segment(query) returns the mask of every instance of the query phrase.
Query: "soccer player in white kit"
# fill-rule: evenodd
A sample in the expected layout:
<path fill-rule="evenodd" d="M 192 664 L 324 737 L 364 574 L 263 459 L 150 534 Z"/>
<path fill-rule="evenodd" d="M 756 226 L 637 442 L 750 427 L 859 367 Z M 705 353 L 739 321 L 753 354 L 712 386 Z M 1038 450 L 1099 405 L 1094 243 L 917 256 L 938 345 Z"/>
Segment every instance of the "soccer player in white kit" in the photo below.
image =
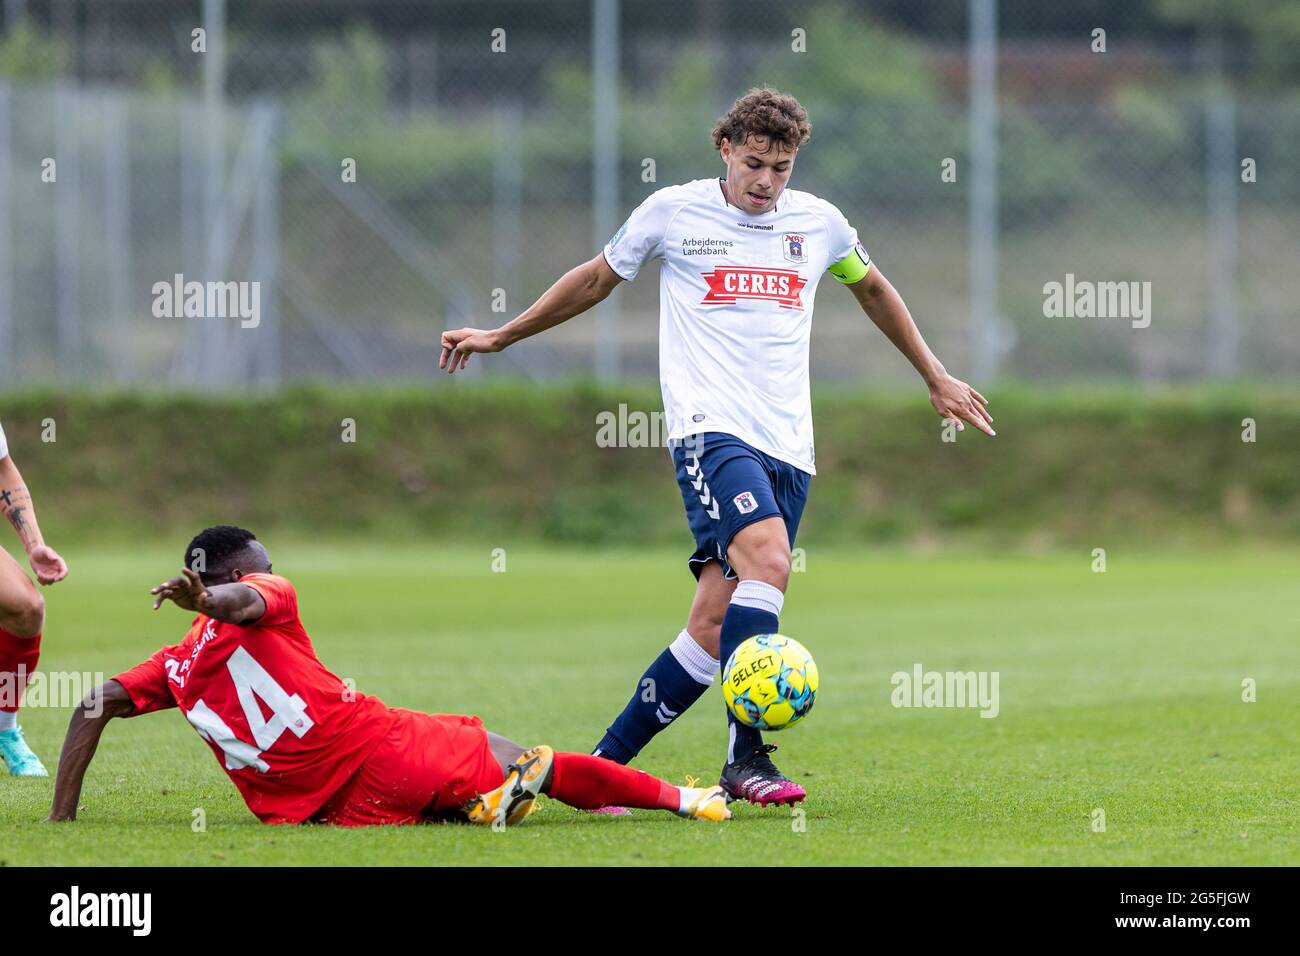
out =
<path fill-rule="evenodd" d="M 0 548 L 0 759 L 13 776 L 47 776 L 47 771 L 27 743 L 17 720 L 19 698 L 38 663 L 44 618 L 44 599 L 23 569 L 4 549 Z M 32 568 L 41 584 L 48 585 L 63 579 L 67 573 L 66 563 L 53 549 L 46 545 L 37 522 L 30 492 L 10 455 L 4 430 L 0 426 L 0 511 L 19 536 Z"/>
<path fill-rule="evenodd" d="M 465 366 L 471 354 L 495 352 L 590 309 L 652 259 L 660 259 L 660 377 L 669 441 L 687 515 L 697 546 L 688 564 L 699 583 L 685 628 L 640 678 L 631 699 L 594 750 L 624 764 L 705 692 L 721 664 L 746 637 L 778 631 L 794 538 L 815 466 L 808 369 L 813 302 L 824 272 L 848 287 L 864 311 L 920 373 L 938 414 L 994 435 L 984 396 L 949 374 L 926 345 L 903 300 L 871 261 L 855 230 L 834 205 L 808 193 L 787 188 L 799 148 L 811 139 L 807 113 L 794 97 L 769 89 L 752 89 L 719 120 L 712 134 L 727 174 L 660 189 L 642 203 L 596 257 L 570 271 L 519 317 L 494 330 L 466 328 L 444 332 L 439 366 L 451 373 Z M 804 788 L 777 771 L 759 732 L 728 715 L 728 745 L 720 782 L 730 796 L 764 806 L 796 803 L 805 797 Z"/>

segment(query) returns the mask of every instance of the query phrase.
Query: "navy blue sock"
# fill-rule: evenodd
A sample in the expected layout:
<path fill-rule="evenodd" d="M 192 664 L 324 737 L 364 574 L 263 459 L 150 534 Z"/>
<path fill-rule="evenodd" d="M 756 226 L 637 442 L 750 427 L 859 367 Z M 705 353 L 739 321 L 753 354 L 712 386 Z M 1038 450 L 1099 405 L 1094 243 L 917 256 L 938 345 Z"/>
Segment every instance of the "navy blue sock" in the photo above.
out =
<path fill-rule="evenodd" d="M 704 651 L 684 629 L 669 647 L 662 652 L 644 673 L 627 705 L 610 726 L 593 753 L 622 764 L 630 762 L 651 739 L 685 711 L 710 687 L 719 664 Z"/>
<path fill-rule="evenodd" d="M 723 666 L 743 641 L 757 634 L 778 633 L 779 617 L 784 595 L 778 588 L 757 580 L 741 580 L 737 586 L 722 623 L 719 656 Z M 760 732 L 739 722 L 728 708 L 727 713 L 729 737 L 727 763 L 733 763 L 743 759 L 764 743 Z"/>

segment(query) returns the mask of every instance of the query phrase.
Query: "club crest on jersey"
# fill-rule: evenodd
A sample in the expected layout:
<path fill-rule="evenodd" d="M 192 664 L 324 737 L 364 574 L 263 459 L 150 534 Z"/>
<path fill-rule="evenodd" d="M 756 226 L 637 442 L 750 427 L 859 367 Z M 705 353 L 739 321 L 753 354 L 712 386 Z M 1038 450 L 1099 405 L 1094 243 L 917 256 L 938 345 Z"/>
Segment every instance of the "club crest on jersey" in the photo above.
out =
<path fill-rule="evenodd" d="M 746 491 L 734 497 L 733 501 L 738 510 L 743 514 L 749 514 L 756 510 L 758 506 L 756 501 L 751 492 Z"/>
<path fill-rule="evenodd" d="M 807 263 L 806 242 L 806 237 L 802 234 L 783 234 L 784 259 L 797 263 Z"/>
<path fill-rule="evenodd" d="M 710 289 L 700 304 L 733 304 L 742 299 L 765 299 L 777 302 L 781 308 L 803 309 L 799 293 L 806 283 L 796 270 L 786 269 L 727 266 L 702 274 Z"/>

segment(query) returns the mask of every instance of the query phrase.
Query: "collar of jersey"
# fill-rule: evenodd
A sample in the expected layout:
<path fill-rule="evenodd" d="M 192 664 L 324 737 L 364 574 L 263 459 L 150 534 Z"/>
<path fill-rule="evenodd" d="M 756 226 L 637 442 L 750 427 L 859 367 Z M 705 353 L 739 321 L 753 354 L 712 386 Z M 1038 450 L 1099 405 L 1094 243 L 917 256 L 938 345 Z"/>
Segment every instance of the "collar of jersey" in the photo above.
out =
<path fill-rule="evenodd" d="M 716 195 L 721 199 L 723 207 L 731 211 L 737 212 L 751 220 L 760 219 L 765 215 L 774 215 L 784 208 L 786 201 L 786 191 L 783 190 L 770 213 L 750 214 L 743 209 L 730 203 L 725 194 L 723 187 L 725 177 L 718 177 L 719 189 Z"/>

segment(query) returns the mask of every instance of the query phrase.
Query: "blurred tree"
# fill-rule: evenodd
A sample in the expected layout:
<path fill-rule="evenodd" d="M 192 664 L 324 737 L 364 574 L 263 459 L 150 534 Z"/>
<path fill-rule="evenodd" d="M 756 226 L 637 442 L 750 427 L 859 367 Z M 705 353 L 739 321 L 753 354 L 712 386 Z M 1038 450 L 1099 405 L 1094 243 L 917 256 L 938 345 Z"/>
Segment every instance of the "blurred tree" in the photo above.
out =
<path fill-rule="evenodd" d="M 1234 36 L 1244 38 L 1248 48 L 1237 62 L 1224 64 L 1236 73 L 1249 75 L 1264 82 L 1293 81 L 1300 77 L 1300 56 L 1295 55 L 1300 46 L 1300 4 L 1293 0 L 1235 0 L 1231 4 L 1218 0 L 1157 0 L 1156 8 L 1167 23 L 1194 27 L 1202 36 L 1230 39 Z"/>
<path fill-rule="evenodd" d="M 65 42 L 42 33 L 29 17 L 24 17 L 8 30 L 0 41 L 0 77 L 16 81 L 37 83 L 55 80 L 64 75 L 69 61 L 69 52 Z"/>

